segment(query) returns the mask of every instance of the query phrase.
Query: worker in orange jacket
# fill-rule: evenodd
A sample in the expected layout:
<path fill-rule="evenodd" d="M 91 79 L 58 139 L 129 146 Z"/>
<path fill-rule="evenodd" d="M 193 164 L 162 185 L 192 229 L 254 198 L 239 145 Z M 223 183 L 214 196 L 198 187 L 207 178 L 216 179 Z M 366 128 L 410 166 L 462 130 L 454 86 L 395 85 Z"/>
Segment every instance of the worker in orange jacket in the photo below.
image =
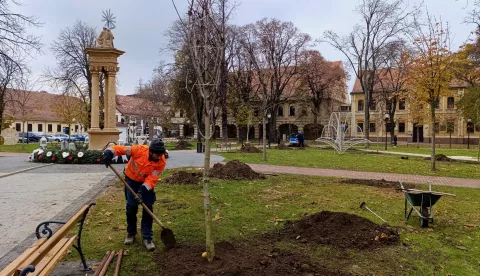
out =
<path fill-rule="evenodd" d="M 166 160 L 164 155 L 166 151 L 164 143 L 161 139 L 154 139 L 149 146 L 145 145 L 125 146 L 115 145 L 110 147 L 104 151 L 103 156 L 104 164 L 108 167 L 111 163 L 114 156 L 120 156 L 125 155 L 130 159 L 124 171 L 126 183 L 137 193 L 138 199 L 125 188 L 127 228 L 127 236 L 124 242 L 125 245 L 133 244 L 137 230 L 137 220 L 138 204 L 142 202 L 153 212 L 153 205 L 156 199 L 154 189 L 157 182 L 166 165 Z M 153 233 L 152 228 L 153 218 L 143 209 L 141 224 L 141 230 L 143 238 L 143 244 L 148 251 L 152 251 L 156 248 L 152 241 Z"/>

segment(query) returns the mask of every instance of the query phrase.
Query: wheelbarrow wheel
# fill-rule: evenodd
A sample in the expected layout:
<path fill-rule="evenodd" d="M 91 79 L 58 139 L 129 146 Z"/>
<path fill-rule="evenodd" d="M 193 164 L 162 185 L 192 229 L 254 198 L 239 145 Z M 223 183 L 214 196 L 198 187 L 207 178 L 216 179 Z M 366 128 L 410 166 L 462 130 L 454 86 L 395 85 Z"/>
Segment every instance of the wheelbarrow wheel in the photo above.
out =
<path fill-rule="evenodd" d="M 423 228 L 427 228 L 429 224 L 429 218 L 428 209 L 427 207 L 423 207 L 422 209 L 421 207 L 421 213 L 422 217 L 420 217 L 420 226 Z"/>

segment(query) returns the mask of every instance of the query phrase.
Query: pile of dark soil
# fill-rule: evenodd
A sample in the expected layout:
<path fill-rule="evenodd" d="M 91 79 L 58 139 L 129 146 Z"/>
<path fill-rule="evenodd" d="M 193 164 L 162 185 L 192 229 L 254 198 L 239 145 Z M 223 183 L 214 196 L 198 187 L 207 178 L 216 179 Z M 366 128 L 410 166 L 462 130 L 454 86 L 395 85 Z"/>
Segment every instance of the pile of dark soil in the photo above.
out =
<path fill-rule="evenodd" d="M 383 179 L 381 180 L 369 179 L 371 180 L 365 179 L 348 179 L 341 181 L 341 183 L 350 184 L 354 184 L 370 186 L 378 187 L 383 188 L 400 188 L 400 186 L 399 182 L 395 181 L 387 181 Z M 402 183 L 405 188 L 415 188 L 415 186 L 411 184 Z"/>
<path fill-rule="evenodd" d="M 176 145 L 175 148 L 177 150 L 186 150 L 193 146 L 192 144 L 185 140 L 179 140 Z"/>
<path fill-rule="evenodd" d="M 264 179 L 265 177 L 264 175 L 256 172 L 252 169 L 246 164 L 237 160 L 233 160 L 228 162 L 224 165 L 219 163 L 215 164 L 210 171 L 210 176 L 214 178 L 229 180 L 247 180 L 260 179 Z"/>
<path fill-rule="evenodd" d="M 258 148 L 254 146 L 248 145 L 242 145 L 241 150 L 240 148 L 240 152 L 245 153 L 261 153 L 262 151 Z"/>
<path fill-rule="evenodd" d="M 330 271 L 320 264 L 312 263 L 309 257 L 296 253 L 289 252 L 276 249 L 271 249 L 272 246 L 261 242 L 248 244 L 223 242 L 215 244 L 216 257 L 213 262 L 209 263 L 206 258 L 202 258 L 201 255 L 204 250 L 204 245 L 189 246 L 185 245 L 180 245 L 159 256 L 156 258 L 161 270 L 161 275 L 203 275 L 207 276 L 220 275 L 240 275 L 244 276 L 273 275 L 349 275 L 338 271 Z"/>
<path fill-rule="evenodd" d="M 162 181 L 163 183 L 170 184 L 182 184 L 193 185 L 198 184 L 203 173 L 199 172 L 193 172 L 179 171 L 174 173 Z"/>
<path fill-rule="evenodd" d="M 442 154 L 436 154 L 435 156 L 435 160 L 438 161 L 454 162 L 455 160 L 448 157 Z M 425 160 L 431 160 L 431 157 L 426 157 Z"/>
<path fill-rule="evenodd" d="M 286 145 L 282 142 L 283 143 L 278 144 L 276 147 L 276 149 L 283 150 L 290 150 L 291 148 Z"/>
<path fill-rule="evenodd" d="M 387 226 L 376 224 L 368 219 L 351 214 L 336 212 L 322 211 L 322 212 L 307 216 L 297 221 L 287 221 L 283 228 L 273 234 L 271 233 L 265 234 L 278 241 L 279 240 L 297 241 L 302 243 L 328 245 L 333 246 L 339 249 L 372 249 L 380 247 L 399 244 L 400 240 L 399 234 L 394 230 Z"/>

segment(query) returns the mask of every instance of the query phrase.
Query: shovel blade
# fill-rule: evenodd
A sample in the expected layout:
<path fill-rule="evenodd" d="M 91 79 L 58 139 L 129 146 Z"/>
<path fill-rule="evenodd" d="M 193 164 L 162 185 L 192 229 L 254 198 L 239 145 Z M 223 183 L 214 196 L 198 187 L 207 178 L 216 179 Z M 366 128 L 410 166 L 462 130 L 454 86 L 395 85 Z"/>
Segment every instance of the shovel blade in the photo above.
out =
<path fill-rule="evenodd" d="M 165 246 L 166 251 L 167 250 L 171 249 L 176 246 L 176 240 L 173 231 L 167 228 L 164 228 L 161 232 L 161 239 Z"/>

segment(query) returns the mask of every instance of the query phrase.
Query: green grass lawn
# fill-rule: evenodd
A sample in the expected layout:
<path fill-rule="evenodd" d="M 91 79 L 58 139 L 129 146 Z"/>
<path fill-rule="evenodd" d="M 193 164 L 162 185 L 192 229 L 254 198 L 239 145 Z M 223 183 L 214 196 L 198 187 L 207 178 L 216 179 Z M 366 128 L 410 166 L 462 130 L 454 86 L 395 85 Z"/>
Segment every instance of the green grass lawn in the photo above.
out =
<path fill-rule="evenodd" d="M 455 148 L 449 149 L 448 146 L 443 145 L 439 148 L 438 146 L 436 149 L 436 154 L 443 154 L 447 156 L 468 156 L 476 158 L 478 153 L 478 149 L 476 145 L 473 146 L 469 149 L 461 149 Z M 405 145 L 398 145 L 395 149 L 389 145 L 387 151 L 402 152 L 413 153 L 426 154 L 430 155 L 431 151 L 431 146 L 423 146 L 423 145 L 419 148 L 416 147 L 416 145 L 408 145 L 408 147 Z M 385 147 L 379 146 L 378 150 L 384 150 Z M 372 149 L 376 150 L 376 147 L 372 147 Z"/>
<path fill-rule="evenodd" d="M 307 254 L 315 261 L 330 268 L 335 268 L 358 275 L 480 275 L 480 245 L 475 242 L 480 239 L 480 212 L 474 206 L 480 203 L 480 189 L 457 188 L 436 186 L 435 190 L 456 194 L 456 197 L 444 197 L 435 206 L 435 222 L 430 229 L 420 228 L 418 217 L 413 217 L 406 223 L 403 217 L 404 195 L 391 188 L 380 188 L 341 183 L 340 179 L 287 175 L 279 175 L 256 181 L 225 181 L 215 180 L 211 182 L 212 206 L 223 219 L 214 222 L 214 237 L 216 241 L 251 238 L 257 234 L 281 228 L 284 222 L 272 223 L 273 216 L 283 220 L 296 220 L 307 214 L 311 214 L 325 210 L 350 213 L 365 217 L 377 223 L 382 223 L 374 216 L 358 207 L 363 200 L 391 225 L 398 227 L 403 245 L 386 247 L 368 251 L 351 250 L 340 251 L 334 247 L 282 242 L 274 246 Z M 122 275 L 163 275 L 154 260 L 161 256 L 162 245 L 159 238 L 159 227 L 154 225 L 155 241 L 158 248 L 155 253 L 146 253 L 139 240 L 132 246 L 127 247 L 122 244 L 126 233 L 124 193 L 121 184 L 116 182 L 97 203 L 87 218 L 82 238 L 84 252 L 89 260 L 100 260 L 106 251 L 127 248 L 130 252 L 123 258 Z M 202 186 L 166 185 L 158 184 L 156 188 L 157 199 L 153 211 L 167 226 L 173 230 L 180 244 L 204 243 L 204 226 Z M 77 254 L 73 250 L 65 260 L 78 260 Z"/>
<path fill-rule="evenodd" d="M 377 154 L 351 150 L 343 154 L 338 154 L 332 149 L 322 149 L 308 148 L 304 150 L 283 150 L 271 149 L 267 150 L 267 161 L 262 161 L 262 153 L 242 153 L 234 151 L 217 153 L 223 156 L 228 160 L 232 160 L 236 159 L 246 163 L 265 164 L 318 168 L 338 169 L 364 171 L 425 175 L 457 177 L 464 178 L 480 178 L 480 164 L 468 164 L 460 162 L 437 162 L 437 171 L 433 173 L 430 169 L 430 161 L 419 157 L 411 157 L 407 160 L 402 160 L 400 155 Z"/>
<path fill-rule="evenodd" d="M 40 147 L 39 143 L 28 143 L 23 144 L 20 143 L 13 145 L 0 145 L 0 152 L 8 152 L 27 153 L 31 153 L 36 149 Z M 60 149 L 60 143 L 54 142 L 47 144 L 47 148 L 54 149 Z M 77 145 L 78 146 L 81 144 Z"/>

